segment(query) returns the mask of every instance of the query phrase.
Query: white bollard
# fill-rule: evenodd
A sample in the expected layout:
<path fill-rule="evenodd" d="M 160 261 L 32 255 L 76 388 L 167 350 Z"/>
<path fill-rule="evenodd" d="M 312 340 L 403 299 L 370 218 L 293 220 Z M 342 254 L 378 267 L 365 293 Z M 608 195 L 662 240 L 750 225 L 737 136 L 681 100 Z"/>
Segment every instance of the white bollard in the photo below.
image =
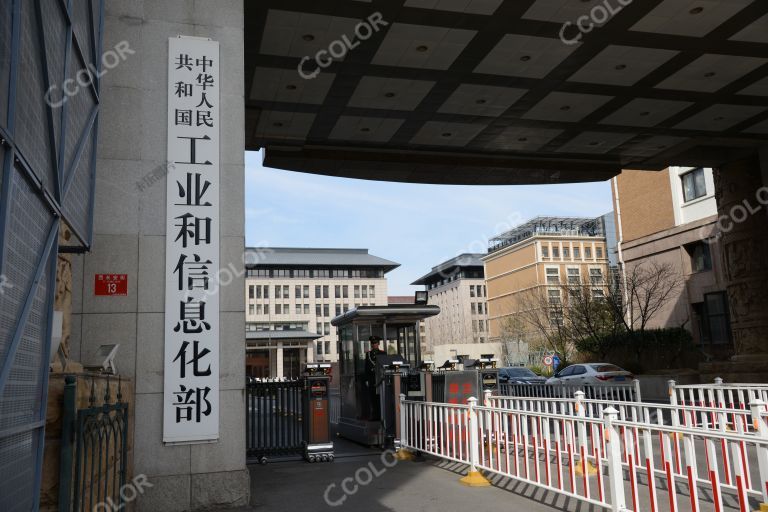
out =
<path fill-rule="evenodd" d="M 624 490 L 624 485 L 623 470 L 621 458 L 621 439 L 619 431 L 613 424 L 618 418 L 618 411 L 612 407 L 608 407 L 603 411 L 605 435 L 607 440 L 608 482 L 610 496 L 611 510 L 614 512 L 622 512 L 626 510 L 626 500 Z"/>

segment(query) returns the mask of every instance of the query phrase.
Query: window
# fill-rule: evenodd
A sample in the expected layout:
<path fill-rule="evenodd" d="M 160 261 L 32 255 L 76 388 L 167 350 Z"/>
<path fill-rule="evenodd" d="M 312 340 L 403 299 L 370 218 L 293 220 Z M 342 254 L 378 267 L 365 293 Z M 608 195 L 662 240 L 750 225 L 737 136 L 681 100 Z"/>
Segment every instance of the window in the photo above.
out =
<path fill-rule="evenodd" d="M 263 314 L 263 307 L 261 304 L 257 304 L 256 307 L 256 314 L 260 315 Z"/>
<path fill-rule="evenodd" d="M 359 285 L 355 285 L 354 288 L 354 298 L 360 298 L 360 287 Z"/>
<path fill-rule="evenodd" d="M 300 285 L 295 285 L 295 298 L 301 298 L 302 294 Z"/>
<path fill-rule="evenodd" d="M 269 304 L 265 304 L 264 307 L 264 313 L 265 315 L 269 315 L 270 313 L 270 308 Z"/>
<path fill-rule="evenodd" d="M 563 257 L 565 258 L 569 258 L 570 256 L 570 248 L 568 247 L 563 247 Z"/>
<path fill-rule="evenodd" d="M 250 299 L 254 299 L 255 297 L 255 287 L 254 285 L 250 285 L 249 288 L 249 297 Z"/>
<path fill-rule="evenodd" d="M 370 298 L 375 298 L 375 287 L 374 285 L 370 285 L 369 288 L 369 294 Z M 345 296 L 346 298 L 346 295 Z"/>
<path fill-rule="evenodd" d="M 476 303 L 472 302 L 471 305 L 471 313 L 474 314 L 472 315 L 477 314 L 477 310 Z"/>
<path fill-rule="evenodd" d="M 335 307 L 335 314 L 336 316 L 340 316 L 342 313 L 342 306 L 339 304 L 338 303 Z"/>
<path fill-rule="evenodd" d="M 568 284 L 572 285 L 576 285 L 580 284 L 580 268 L 567 268 L 567 276 Z"/>
<path fill-rule="evenodd" d="M 275 288 L 275 298 L 278 299 L 282 298 L 282 288 L 280 285 L 276 285 Z"/>
<path fill-rule="evenodd" d="M 325 324 L 324 322 L 324 333 L 325 335 L 329 335 L 330 333 L 330 323 L 326 322 Z"/>
<path fill-rule="evenodd" d="M 316 304 L 315 309 L 315 313 L 317 317 L 320 317 L 322 313 L 321 306 L 321 304 Z"/>
<path fill-rule="evenodd" d="M 295 314 L 299 315 L 302 314 L 302 309 L 301 304 L 296 304 L 295 307 Z"/>
<path fill-rule="evenodd" d="M 285 315 L 289 315 L 290 313 L 290 305 L 288 304 L 283 304 L 283 312 Z"/>
<path fill-rule="evenodd" d="M 687 245 L 685 248 L 689 255 L 691 262 L 691 269 L 693 273 L 712 270 L 712 264 L 710 248 L 708 244 L 704 242 L 699 242 Z"/>
<path fill-rule="evenodd" d="M 591 247 L 585 247 L 584 250 L 585 254 L 585 258 L 590 259 L 592 258 L 592 251 Z"/>
<path fill-rule="evenodd" d="M 575 259 L 579 259 L 581 258 L 580 253 L 580 247 L 574 247 L 573 250 L 574 257 Z"/>
<path fill-rule="evenodd" d="M 542 245 L 541 249 L 542 255 L 542 257 L 547 258 L 549 257 L 549 247 L 547 246 Z"/>
<path fill-rule="evenodd" d="M 550 304 L 553 305 L 559 305 L 561 302 L 561 294 L 559 289 L 549 289 L 548 292 L 548 299 Z"/>
<path fill-rule="evenodd" d="M 282 314 L 282 308 L 281 304 L 276 304 L 275 307 L 275 314 L 278 315 Z"/>
<path fill-rule="evenodd" d="M 596 289 L 592 289 L 592 295 L 594 299 L 601 299 L 605 298 L 605 291 L 601 288 L 594 288 Z"/>
<path fill-rule="evenodd" d="M 577 375 L 581 375 L 586 373 L 586 369 L 584 366 L 580 365 L 574 365 L 572 375 L 576 376 Z"/>
<path fill-rule="evenodd" d="M 559 247 L 552 247 L 552 252 L 553 258 L 559 258 L 560 256 L 560 254 Z"/>
<path fill-rule="evenodd" d="M 316 334 L 322 334 L 323 332 L 323 324 L 319 322 L 317 322 L 316 325 Z"/>
<path fill-rule="evenodd" d="M 324 285 L 323 288 L 323 298 L 329 298 L 330 293 L 329 292 L 329 285 Z"/>
<path fill-rule="evenodd" d="M 315 285 L 315 293 L 314 297 L 317 298 L 321 298 L 321 286 L 319 285 Z"/>
<path fill-rule="evenodd" d="M 713 344 L 723 344 L 731 342 L 731 331 L 726 292 L 704 294 L 705 326 L 707 338 Z"/>
<path fill-rule="evenodd" d="M 706 195 L 706 186 L 704 170 L 703 168 L 698 168 L 681 176 L 682 185 L 683 189 L 684 201 L 689 202 Z"/>
<path fill-rule="evenodd" d="M 560 282 L 559 275 L 559 268 L 546 268 L 546 279 L 548 284 L 557 284 Z"/>
<path fill-rule="evenodd" d="M 257 299 L 261 299 L 262 297 L 262 286 L 260 285 L 258 285 L 254 288 L 256 288 L 256 297 Z"/>
<path fill-rule="evenodd" d="M 368 298 L 368 286 L 366 285 L 361 286 L 362 298 Z"/>
<path fill-rule="evenodd" d="M 598 259 L 602 259 L 603 257 L 603 248 L 601 247 L 597 247 L 596 250 L 596 256 Z"/>
<path fill-rule="evenodd" d="M 330 315 L 330 307 L 328 304 L 324 304 L 323 307 L 323 316 L 325 317 L 329 317 Z"/>
<path fill-rule="evenodd" d="M 289 292 L 289 285 L 284 285 L 283 288 L 283 298 L 288 299 L 290 295 Z"/>
<path fill-rule="evenodd" d="M 335 293 L 334 295 L 337 299 L 341 298 L 341 287 L 340 285 L 336 285 L 335 288 Z"/>
<path fill-rule="evenodd" d="M 603 273 L 602 269 L 597 268 L 594 268 L 590 269 L 590 280 L 593 285 L 598 284 L 602 284 L 603 280 Z"/>
<path fill-rule="evenodd" d="M 249 313 L 250 315 L 254 315 L 255 313 L 255 306 L 254 304 L 250 304 L 249 307 Z"/>
<path fill-rule="evenodd" d="M 331 353 L 331 343 L 330 341 L 326 341 L 324 342 L 325 346 L 325 350 L 326 354 L 330 355 Z"/>
<path fill-rule="evenodd" d="M 343 285 L 342 290 L 342 294 L 343 298 L 348 298 L 349 296 L 349 286 L 347 285 Z"/>
<path fill-rule="evenodd" d="M 323 343 L 324 342 L 320 341 L 316 343 L 317 349 L 317 354 L 319 355 L 323 355 Z"/>
<path fill-rule="evenodd" d="M 470 297 L 474 297 L 476 296 L 475 291 L 475 285 L 470 285 L 469 289 L 470 291 Z"/>
<path fill-rule="evenodd" d="M 306 299 L 310 298 L 309 293 L 309 285 L 304 285 L 303 288 L 303 298 L 307 298 Z"/>

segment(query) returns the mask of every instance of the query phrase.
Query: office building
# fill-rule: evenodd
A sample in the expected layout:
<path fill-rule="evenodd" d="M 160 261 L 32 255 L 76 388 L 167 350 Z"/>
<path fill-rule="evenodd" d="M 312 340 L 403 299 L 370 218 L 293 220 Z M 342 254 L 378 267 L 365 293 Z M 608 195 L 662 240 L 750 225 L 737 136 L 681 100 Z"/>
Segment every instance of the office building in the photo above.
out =
<path fill-rule="evenodd" d="M 510 352 L 518 350 L 523 358 L 532 339 L 522 335 L 526 323 L 517 315 L 528 293 L 545 289 L 550 301 L 562 301 L 562 284 L 587 283 L 594 286 L 593 292 L 596 296 L 604 292 L 605 279 L 609 270 L 609 243 L 606 238 L 604 218 L 537 217 L 495 237 L 490 241 L 488 254 L 483 257 L 488 297 L 488 314 L 491 340 L 505 343 Z"/>
<path fill-rule="evenodd" d="M 441 307 L 441 313 L 437 316 L 426 319 L 425 323 L 427 340 L 425 354 L 434 354 L 436 345 L 462 345 L 487 342 L 489 335 L 486 293 L 482 255 L 465 253 L 434 266 L 430 271 L 411 284 L 424 286 L 428 294 L 429 303 Z"/>
<path fill-rule="evenodd" d="M 650 262 L 671 266 L 681 279 L 681 285 L 658 313 L 652 318 L 649 327 L 684 327 L 690 331 L 695 342 L 712 357 L 719 358 L 730 354 L 733 347 L 730 320 L 729 307 L 718 226 L 717 204 L 712 168 L 672 167 L 656 173 L 626 170 L 612 181 L 617 235 L 620 241 L 618 254 L 628 271 L 635 266 Z M 726 219 L 723 228 L 731 221 Z"/>
<path fill-rule="evenodd" d="M 334 362 L 338 360 L 335 329 L 330 320 L 357 306 L 388 305 L 386 273 L 398 267 L 397 263 L 369 254 L 368 249 L 299 248 L 251 248 L 246 250 L 246 337 L 253 358 L 261 357 L 261 369 L 256 371 L 263 373 L 266 362 L 270 364 L 270 377 L 285 377 L 277 368 L 290 368 L 305 361 L 317 361 Z M 291 351 L 287 351 L 286 340 L 278 338 L 269 331 L 293 331 Z M 258 352 L 274 352 L 267 356 Z"/>

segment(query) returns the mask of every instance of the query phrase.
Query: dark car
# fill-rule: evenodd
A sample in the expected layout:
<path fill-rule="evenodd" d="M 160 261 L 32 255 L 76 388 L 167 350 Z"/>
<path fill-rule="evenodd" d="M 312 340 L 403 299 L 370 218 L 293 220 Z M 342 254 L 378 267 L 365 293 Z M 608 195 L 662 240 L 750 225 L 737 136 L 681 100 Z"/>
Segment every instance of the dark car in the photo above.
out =
<path fill-rule="evenodd" d="M 499 379 L 502 384 L 544 384 L 546 379 L 535 374 L 534 372 L 527 368 L 521 367 L 507 367 L 499 369 Z"/>

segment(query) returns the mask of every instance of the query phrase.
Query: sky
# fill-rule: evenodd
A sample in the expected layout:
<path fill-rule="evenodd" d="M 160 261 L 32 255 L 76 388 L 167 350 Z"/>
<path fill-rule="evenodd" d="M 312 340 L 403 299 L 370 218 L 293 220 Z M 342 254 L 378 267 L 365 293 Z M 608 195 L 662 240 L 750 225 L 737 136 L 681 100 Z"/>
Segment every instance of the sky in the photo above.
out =
<path fill-rule="evenodd" d="M 467 186 L 408 184 L 339 178 L 273 169 L 262 166 L 261 152 L 246 152 L 245 200 L 246 214 L 246 246 L 279 247 L 366 248 L 372 254 L 400 263 L 400 267 L 387 274 L 389 295 L 412 295 L 419 287 L 409 285 L 438 264 L 464 252 L 486 252 L 488 239 L 536 216 L 599 216 L 612 210 L 610 182 L 559 185 Z"/>

